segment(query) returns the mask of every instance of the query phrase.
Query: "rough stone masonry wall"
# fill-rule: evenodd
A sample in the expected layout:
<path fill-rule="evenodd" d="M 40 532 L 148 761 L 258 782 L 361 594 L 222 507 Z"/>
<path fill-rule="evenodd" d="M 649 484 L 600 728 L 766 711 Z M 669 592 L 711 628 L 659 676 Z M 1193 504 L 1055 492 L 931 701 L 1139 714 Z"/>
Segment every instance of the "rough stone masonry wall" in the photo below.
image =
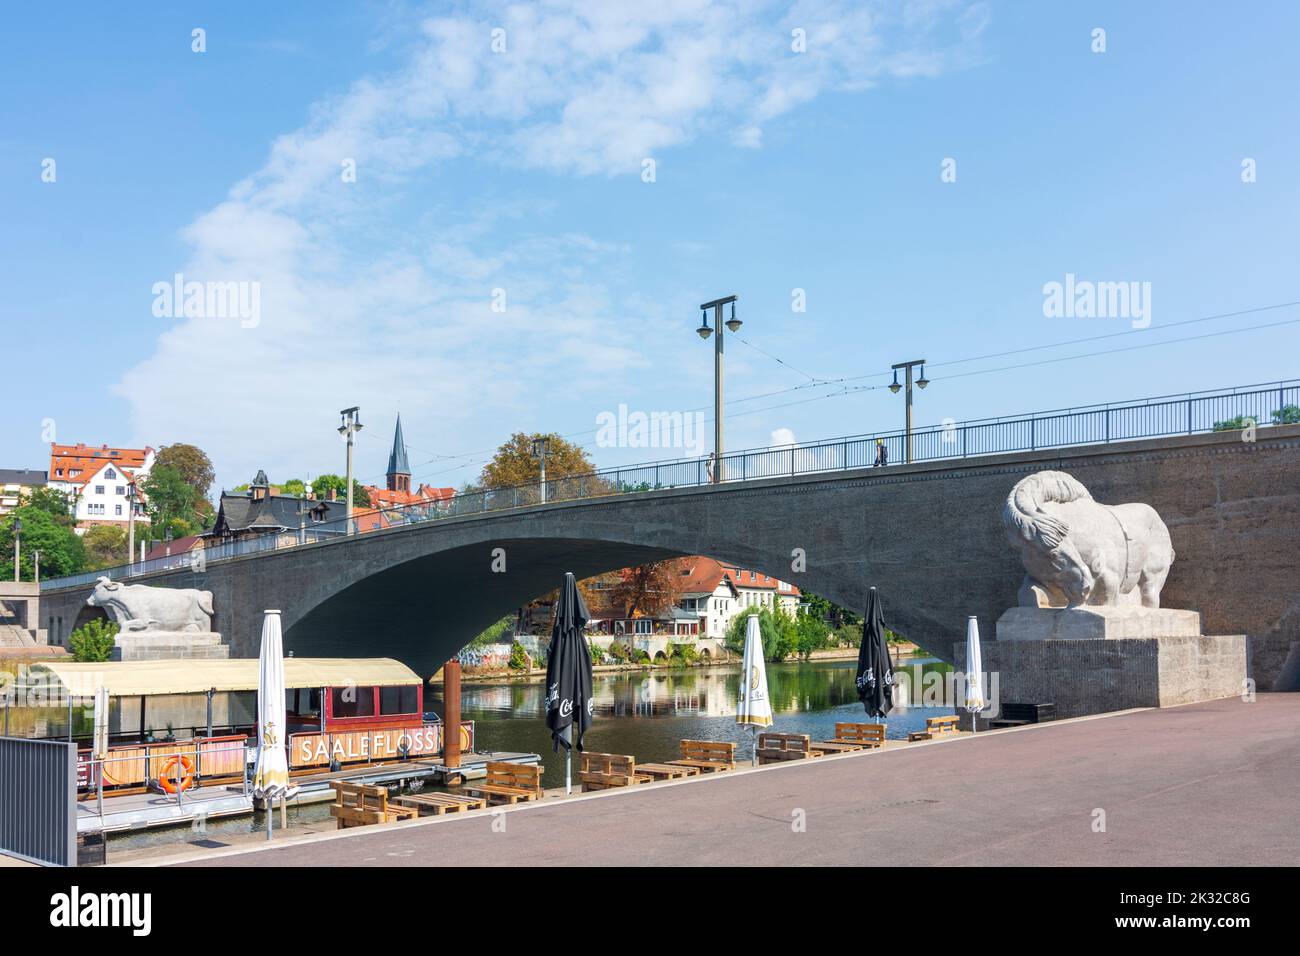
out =
<path fill-rule="evenodd" d="M 1246 671 L 1246 644 L 1243 636 L 984 642 L 980 649 L 985 673 L 998 673 L 996 689 L 998 702 L 1055 703 L 1058 719 L 1140 707 L 1168 706 L 1243 694 Z M 954 646 L 957 669 L 964 669 L 966 660 L 964 643 Z"/>

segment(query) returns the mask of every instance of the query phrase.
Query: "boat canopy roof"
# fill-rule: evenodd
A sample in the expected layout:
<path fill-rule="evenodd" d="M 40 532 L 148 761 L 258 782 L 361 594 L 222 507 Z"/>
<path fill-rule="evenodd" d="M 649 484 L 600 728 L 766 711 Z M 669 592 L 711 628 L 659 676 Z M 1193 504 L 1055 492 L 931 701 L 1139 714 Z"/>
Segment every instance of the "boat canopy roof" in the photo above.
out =
<path fill-rule="evenodd" d="M 250 658 L 222 660 L 169 660 L 91 663 L 63 662 L 43 662 L 32 666 L 33 673 L 48 672 L 60 682 L 72 697 L 93 697 L 99 687 L 105 687 L 111 697 L 122 697 L 206 693 L 210 688 L 219 691 L 257 691 L 259 681 L 259 660 Z M 284 661 L 285 688 L 313 688 L 335 686 L 391 686 L 421 684 L 421 678 L 406 665 L 392 659 L 302 658 L 286 657 Z"/>

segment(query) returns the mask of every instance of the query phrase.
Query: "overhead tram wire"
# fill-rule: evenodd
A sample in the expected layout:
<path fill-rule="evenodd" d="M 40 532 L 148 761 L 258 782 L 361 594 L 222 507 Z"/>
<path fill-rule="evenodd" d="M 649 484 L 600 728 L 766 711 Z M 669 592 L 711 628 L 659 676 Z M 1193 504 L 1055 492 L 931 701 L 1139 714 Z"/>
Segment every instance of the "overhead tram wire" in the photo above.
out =
<path fill-rule="evenodd" d="M 926 363 L 932 368 L 945 367 L 1110 339 L 1146 332 L 1167 330 L 1217 320 L 1300 306 L 1299 300 L 1182 320 L 1162 325 L 1131 329 L 958 359 Z M 1290 325 L 1300 322 L 1298 318 L 1136 345 L 953 374 L 943 376 L 949 380 L 1100 356 Z M 811 380 L 807 383 L 733 399 L 725 403 L 729 407 L 744 403 L 791 393 L 887 376 L 885 372 L 820 380 L 742 339 L 745 344 L 791 370 Z M 887 386 L 858 386 L 814 396 L 795 402 L 782 403 L 734 413 L 732 417 L 760 413 L 879 389 Z M 487 464 L 489 458 L 422 475 L 428 477 L 477 464 Z M 562 435 L 566 440 L 594 434 L 600 429 L 594 428 Z M 471 452 L 460 455 L 439 456 L 444 459 L 469 457 L 477 453 Z M 709 406 L 699 406 L 685 411 L 709 411 Z"/>

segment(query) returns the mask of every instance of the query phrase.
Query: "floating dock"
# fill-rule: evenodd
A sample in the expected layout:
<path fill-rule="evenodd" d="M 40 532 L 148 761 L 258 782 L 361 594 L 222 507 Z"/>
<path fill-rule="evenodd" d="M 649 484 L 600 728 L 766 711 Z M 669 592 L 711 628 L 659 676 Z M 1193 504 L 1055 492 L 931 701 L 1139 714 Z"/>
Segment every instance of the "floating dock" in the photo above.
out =
<path fill-rule="evenodd" d="M 96 798 L 78 801 L 78 833 L 107 833 L 188 824 L 196 821 L 249 814 L 263 807 L 238 784 L 223 785 L 217 784 L 186 791 L 179 801 L 176 796 L 152 792 L 103 797 L 102 814 Z M 455 785 L 466 780 L 481 779 L 486 776 L 486 764 L 490 761 L 535 765 L 542 759 L 536 753 L 494 752 L 462 754 L 459 768 L 446 767 L 439 759 L 414 759 L 348 767 L 339 771 L 304 774 L 291 777 L 291 784 L 299 790 L 288 802 L 291 806 L 327 802 L 335 798 L 330 781 L 342 780 L 355 783 L 418 791 L 428 785 Z"/>

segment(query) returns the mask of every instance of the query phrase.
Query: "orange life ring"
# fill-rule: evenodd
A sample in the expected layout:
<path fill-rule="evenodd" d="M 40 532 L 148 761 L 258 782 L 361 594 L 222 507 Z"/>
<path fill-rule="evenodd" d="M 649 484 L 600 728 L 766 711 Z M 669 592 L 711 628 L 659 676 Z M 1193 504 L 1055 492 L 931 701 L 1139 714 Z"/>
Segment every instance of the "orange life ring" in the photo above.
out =
<path fill-rule="evenodd" d="M 175 794 L 179 790 L 189 790 L 193 783 L 193 763 L 188 756 L 182 755 L 178 757 L 173 756 L 165 763 L 159 772 L 158 783 L 163 790 L 170 794 Z M 176 766 L 178 759 L 186 774 L 181 778 L 179 789 L 175 782 L 175 772 L 170 773 Z"/>

